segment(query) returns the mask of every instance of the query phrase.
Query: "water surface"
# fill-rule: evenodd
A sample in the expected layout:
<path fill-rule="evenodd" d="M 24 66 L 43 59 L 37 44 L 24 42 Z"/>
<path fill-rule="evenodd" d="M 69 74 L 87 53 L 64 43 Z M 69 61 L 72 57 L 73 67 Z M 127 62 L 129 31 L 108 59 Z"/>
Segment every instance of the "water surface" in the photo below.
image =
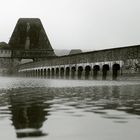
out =
<path fill-rule="evenodd" d="M 37 140 L 105 140 L 139 140 L 140 136 L 139 130 L 140 130 L 140 81 L 105 81 L 71 80 L 58 80 L 27 78 L 14 78 L 0 77 L 0 139 L 9 140 L 21 139 L 22 138 L 28 140 L 34 139 Z"/>

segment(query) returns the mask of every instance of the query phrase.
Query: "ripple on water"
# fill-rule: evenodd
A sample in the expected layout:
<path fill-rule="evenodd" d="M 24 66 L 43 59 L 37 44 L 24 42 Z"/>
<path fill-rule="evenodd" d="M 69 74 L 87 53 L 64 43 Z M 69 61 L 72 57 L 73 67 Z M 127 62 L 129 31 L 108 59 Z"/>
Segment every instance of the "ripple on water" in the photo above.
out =
<path fill-rule="evenodd" d="M 133 120 L 139 120 L 140 110 L 140 93 L 139 95 L 140 88 L 140 84 L 129 82 L 123 83 L 125 82 L 100 81 L 96 81 L 62 80 L 52 80 L 38 79 L 12 78 L 7 82 L 8 78 L 4 82 L 0 82 L 0 123 L 6 122 L 2 120 L 8 119 L 12 121 L 12 125 L 16 131 L 16 136 L 20 138 L 29 137 L 35 137 L 48 136 L 47 130 L 51 120 L 52 120 L 51 125 L 54 121 L 57 125 L 61 120 L 67 123 L 71 120 L 74 121 L 74 125 L 69 124 L 68 127 L 65 124 L 62 128 L 62 130 L 66 130 L 70 127 L 71 130 L 75 130 L 75 126 L 79 126 L 78 121 L 81 120 L 80 123 L 81 125 L 92 128 L 91 130 L 95 129 L 93 123 L 98 123 L 99 128 L 100 121 L 104 123 L 105 127 L 108 127 L 108 123 L 105 123 L 110 121 L 113 123 L 124 124 L 128 124 Z M 42 129 L 43 127 L 47 128 L 44 133 Z M 91 123 L 87 122 L 91 120 Z M 87 121 L 85 122 L 81 121 Z M 53 133 L 53 131 L 50 132 Z M 1 133 L 0 136 L 1 139 Z"/>

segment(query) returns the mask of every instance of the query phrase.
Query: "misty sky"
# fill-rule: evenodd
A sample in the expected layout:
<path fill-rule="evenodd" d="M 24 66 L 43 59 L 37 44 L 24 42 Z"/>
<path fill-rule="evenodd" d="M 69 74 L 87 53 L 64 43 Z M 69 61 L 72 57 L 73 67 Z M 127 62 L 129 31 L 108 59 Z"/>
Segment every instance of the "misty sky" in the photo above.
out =
<path fill-rule="evenodd" d="M 16 23 L 19 18 L 22 17 L 40 18 L 42 22 L 51 43 L 53 48 L 58 49 L 84 49 L 88 50 L 110 48 L 127 46 L 140 44 L 140 0 L 5 0 L 1 1 L 0 16 L 0 41 L 8 42 L 11 35 L 14 29 Z"/>

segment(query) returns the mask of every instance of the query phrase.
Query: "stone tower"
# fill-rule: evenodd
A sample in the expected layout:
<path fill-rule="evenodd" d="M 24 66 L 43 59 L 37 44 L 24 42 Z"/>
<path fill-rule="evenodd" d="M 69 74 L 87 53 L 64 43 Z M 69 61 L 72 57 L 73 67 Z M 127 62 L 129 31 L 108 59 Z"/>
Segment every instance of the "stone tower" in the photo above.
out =
<path fill-rule="evenodd" d="M 9 45 L 12 51 L 12 57 L 15 58 L 22 58 L 29 59 L 27 58 L 38 59 L 43 59 L 55 56 L 55 54 L 53 49 L 48 38 L 41 22 L 40 19 L 36 18 L 20 18 L 17 23 L 12 35 L 9 42 Z"/>

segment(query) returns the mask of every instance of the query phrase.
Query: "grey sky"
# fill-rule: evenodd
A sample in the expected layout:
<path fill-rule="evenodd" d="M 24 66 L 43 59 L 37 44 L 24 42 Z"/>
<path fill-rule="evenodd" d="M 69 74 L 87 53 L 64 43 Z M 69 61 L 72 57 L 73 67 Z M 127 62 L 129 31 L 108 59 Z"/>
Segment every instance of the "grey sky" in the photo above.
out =
<path fill-rule="evenodd" d="M 140 44 L 140 0 L 4 0 L 1 1 L 0 16 L 1 20 L 0 25 L 0 41 L 4 41 L 8 42 L 17 21 L 21 17 L 35 17 L 40 18 L 42 22 L 53 48 L 58 49 L 71 49 L 75 48 L 84 49 L 100 49 L 125 46 L 134 45 Z"/>

